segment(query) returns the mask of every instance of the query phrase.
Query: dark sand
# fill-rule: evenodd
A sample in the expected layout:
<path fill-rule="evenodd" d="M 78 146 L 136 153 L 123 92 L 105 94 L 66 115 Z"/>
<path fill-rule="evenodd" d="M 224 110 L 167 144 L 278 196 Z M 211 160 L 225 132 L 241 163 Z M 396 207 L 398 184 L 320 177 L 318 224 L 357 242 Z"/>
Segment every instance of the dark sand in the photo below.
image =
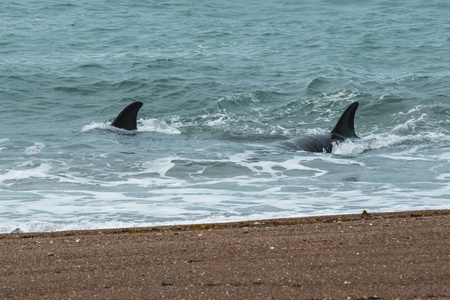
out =
<path fill-rule="evenodd" d="M 27 233 L 0 234 L 0 299 L 231 299 L 450 299 L 450 210 L 441 210 L 303 218 L 201 225 L 25 234 Z"/>

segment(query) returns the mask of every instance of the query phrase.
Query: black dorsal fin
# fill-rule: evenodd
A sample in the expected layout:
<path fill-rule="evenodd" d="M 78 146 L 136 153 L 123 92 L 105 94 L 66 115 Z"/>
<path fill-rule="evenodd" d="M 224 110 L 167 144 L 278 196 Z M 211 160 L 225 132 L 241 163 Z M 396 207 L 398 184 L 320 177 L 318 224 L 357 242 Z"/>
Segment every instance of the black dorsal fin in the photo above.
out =
<path fill-rule="evenodd" d="M 332 131 L 331 133 L 340 137 L 341 138 L 357 138 L 359 137 L 355 134 L 354 125 L 354 121 L 355 113 L 357 109 L 359 104 L 358 102 L 354 102 L 347 108 L 341 116 L 335 127 Z"/>
<path fill-rule="evenodd" d="M 137 116 L 138 112 L 143 105 L 143 103 L 141 102 L 134 102 L 123 109 L 115 119 L 112 123 L 111 125 L 115 127 L 124 129 L 129 130 L 136 130 L 137 128 Z"/>

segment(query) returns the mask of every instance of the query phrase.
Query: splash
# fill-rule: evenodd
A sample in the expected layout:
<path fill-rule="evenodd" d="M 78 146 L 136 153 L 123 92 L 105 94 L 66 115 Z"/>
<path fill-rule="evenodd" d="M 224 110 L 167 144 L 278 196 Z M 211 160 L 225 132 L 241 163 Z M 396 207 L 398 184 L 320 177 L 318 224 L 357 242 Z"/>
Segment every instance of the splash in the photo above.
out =
<path fill-rule="evenodd" d="M 46 164 L 41 164 L 43 165 L 40 165 L 35 168 L 23 170 L 11 170 L 7 172 L 4 174 L 0 175 L 0 183 L 3 184 L 8 181 L 12 182 L 8 185 L 12 185 L 18 181 L 23 180 L 35 178 L 47 178 L 52 177 L 49 173 L 50 169 L 51 169 L 50 165 Z"/>
<path fill-rule="evenodd" d="M 81 131 L 84 132 L 85 132 L 98 129 L 104 130 L 109 129 L 111 129 L 110 123 L 102 123 L 92 122 L 91 124 L 85 125 L 83 127 Z"/>
<path fill-rule="evenodd" d="M 181 134 L 181 131 L 177 128 L 179 124 L 173 121 L 168 124 L 163 120 L 153 118 L 147 119 L 142 119 L 142 118 L 138 120 L 138 125 L 137 132 L 155 132 L 167 134 Z M 105 130 L 121 132 L 126 134 L 131 131 L 125 130 L 111 126 L 111 123 L 107 122 L 100 123 L 96 122 L 91 122 L 93 123 L 83 126 L 81 131 L 86 132 L 96 130 Z M 135 133 L 134 130 L 130 132 Z"/>
<path fill-rule="evenodd" d="M 25 154 L 30 155 L 35 155 L 39 153 L 45 148 L 45 144 L 43 143 L 36 142 L 34 145 L 29 147 L 25 149 Z"/>
<path fill-rule="evenodd" d="M 177 128 L 178 124 L 172 120 L 169 124 L 164 121 L 164 120 L 152 118 L 148 119 L 142 119 L 142 118 L 138 120 L 139 125 L 138 126 L 138 132 L 155 132 L 167 134 L 181 134 L 181 131 Z"/>

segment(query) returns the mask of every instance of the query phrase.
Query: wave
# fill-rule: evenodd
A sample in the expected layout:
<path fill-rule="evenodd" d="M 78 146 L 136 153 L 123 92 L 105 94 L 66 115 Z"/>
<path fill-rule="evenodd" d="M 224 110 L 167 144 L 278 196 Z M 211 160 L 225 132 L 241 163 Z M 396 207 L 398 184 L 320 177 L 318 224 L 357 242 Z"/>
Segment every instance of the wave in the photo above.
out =
<path fill-rule="evenodd" d="M 167 134 L 181 134 L 181 132 L 178 128 L 179 124 L 175 122 L 168 123 L 164 120 L 152 118 L 146 119 L 140 118 L 142 119 L 137 120 L 137 127 L 138 127 L 136 131 L 129 131 L 118 128 L 111 126 L 111 122 L 104 122 L 100 123 L 96 122 L 83 126 L 81 130 L 82 132 L 86 132 L 98 130 L 106 130 L 115 132 L 123 134 L 132 134 L 150 132 L 155 132 Z"/>
<path fill-rule="evenodd" d="M 0 184 L 3 186 L 9 186 L 16 185 L 18 181 L 22 181 L 30 179 L 56 178 L 52 174 L 51 176 L 49 172 L 52 167 L 48 164 L 42 164 L 34 167 L 34 163 L 30 162 L 30 166 L 28 168 L 20 170 L 10 170 L 4 174 L 0 174 Z"/>
<path fill-rule="evenodd" d="M 362 139 L 354 140 L 347 140 L 343 142 L 334 144 L 333 149 L 333 154 L 344 155 L 356 155 L 376 150 L 391 148 L 401 148 L 408 147 L 406 148 L 417 147 L 429 147 L 434 144 L 437 147 L 444 144 L 448 144 L 450 141 L 450 136 L 446 134 L 436 132 L 432 132 L 410 135 L 401 135 L 389 132 L 378 134 L 371 134 L 363 136 Z"/>

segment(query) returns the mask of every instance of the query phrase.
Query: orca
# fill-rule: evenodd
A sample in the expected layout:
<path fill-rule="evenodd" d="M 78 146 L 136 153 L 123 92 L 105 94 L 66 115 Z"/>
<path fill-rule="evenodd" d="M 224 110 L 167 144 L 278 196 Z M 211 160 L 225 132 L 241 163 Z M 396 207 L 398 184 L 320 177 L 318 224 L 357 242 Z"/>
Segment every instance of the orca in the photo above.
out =
<path fill-rule="evenodd" d="M 136 130 L 137 128 L 137 115 L 140 109 L 143 105 L 143 103 L 138 101 L 130 104 L 122 110 L 119 114 L 111 124 L 111 126 L 112 126 L 123 129 L 130 130 Z"/>
<path fill-rule="evenodd" d="M 354 117 L 359 104 L 358 102 L 354 102 L 343 113 L 332 131 L 328 134 L 313 135 L 301 136 L 280 142 L 282 148 L 295 151 L 301 150 L 309 152 L 322 152 L 331 153 L 332 151 L 333 143 L 338 143 L 348 139 L 356 139 L 360 138 L 356 134 L 354 128 Z"/>

